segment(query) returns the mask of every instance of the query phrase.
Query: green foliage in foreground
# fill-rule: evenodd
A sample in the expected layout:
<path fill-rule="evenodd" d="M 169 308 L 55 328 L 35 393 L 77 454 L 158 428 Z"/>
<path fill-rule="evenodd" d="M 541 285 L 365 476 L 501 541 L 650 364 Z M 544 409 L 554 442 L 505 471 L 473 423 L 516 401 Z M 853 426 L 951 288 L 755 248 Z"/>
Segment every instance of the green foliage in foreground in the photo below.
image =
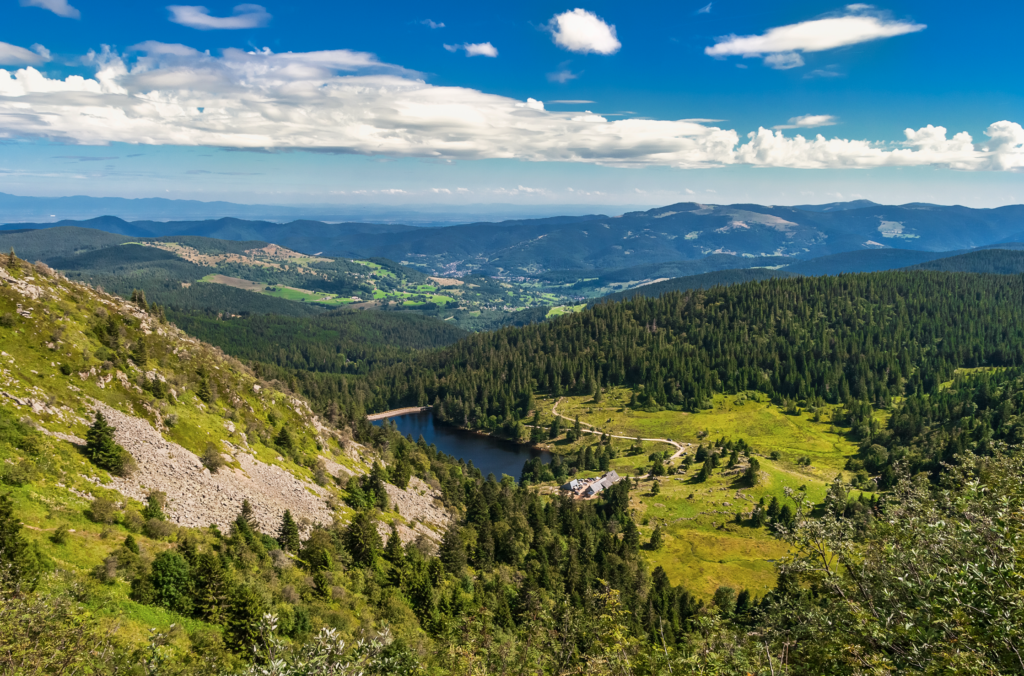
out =
<path fill-rule="evenodd" d="M 615 588 L 600 584 L 581 593 L 578 601 L 550 604 L 539 590 L 522 590 L 509 623 L 500 604 L 476 609 L 414 647 L 387 634 L 369 634 L 363 642 L 340 643 L 338 633 L 325 628 L 292 640 L 294 619 L 265 615 L 256 599 L 241 604 L 252 613 L 245 637 L 251 647 L 240 654 L 255 661 L 247 667 L 225 650 L 220 634 L 199 629 L 155 636 L 149 646 L 127 645 L 81 607 L 80 600 L 96 594 L 94 581 L 49 577 L 46 590 L 29 594 L 7 583 L 0 594 L 0 671 L 7 673 L 51 673 L 63 662 L 85 671 L 128 674 L 189 674 L 212 673 L 285 674 L 423 673 L 428 674 L 652 674 L 689 673 L 733 675 L 988 674 L 1018 673 L 1024 668 L 1018 655 L 1024 644 L 1024 583 L 1017 571 L 1024 533 L 1024 460 L 1016 454 L 981 458 L 965 452 L 938 487 L 910 478 L 901 479 L 879 509 L 872 529 L 861 533 L 830 502 L 818 518 L 809 518 L 811 506 L 801 501 L 793 529 L 779 531 L 794 553 L 779 564 L 780 585 L 759 603 L 726 587 L 690 616 L 680 636 L 663 642 L 660 626 L 651 640 L 632 631 L 636 619 Z M 457 598 L 491 584 L 482 571 L 455 576 L 441 567 L 433 572 Z M 651 591 L 654 605 L 660 583 L 656 575 Z M 226 636 L 238 635 L 238 627 L 228 622 Z M 504 586 L 506 598 L 517 596 L 514 586 Z M 438 559 L 422 559 L 430 572 Z M 187 540 L 178 544 L 177 551 L 188 551 Z M 385 594 L 389 604 L 402 597 Z"/>

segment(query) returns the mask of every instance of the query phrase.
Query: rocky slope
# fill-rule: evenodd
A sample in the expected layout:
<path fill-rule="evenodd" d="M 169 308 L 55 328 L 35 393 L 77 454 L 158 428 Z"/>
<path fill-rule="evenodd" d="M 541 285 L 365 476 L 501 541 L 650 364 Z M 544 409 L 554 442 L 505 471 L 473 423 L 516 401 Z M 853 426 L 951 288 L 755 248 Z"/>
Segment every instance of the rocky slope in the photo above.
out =
<path fill-rule="evenodd" d="M 141 298 L 131 302 L 70 281 L 41 264 L 31 265 L 10 256 L 0 258 L 0 404 L 59 444 L 75 446 L 75 467 L 62 465 L 53 487 L 86 499 L 116 491 L 124 508 L 141 503 L 155 490 L 166 494 L 168 519 L 182 526 L 228 526 L 237 516 L 243 500 L 251 502 L 258 529 L 273 535 L 288 508 L 305 532 L 315 523 L 328 524 L 351 513 L 340 498 L 346 478 L 366 473 L 376 458 L 371 451 L 352 440 L 350 431 L 327 425 L 305 402 L 276 383 L 260 382 L 243 364 L 190 337 L 167 322 Z M 407 491 L 388 485 L 389 498 L 401 513 L 389 515 L 406 541 L 421 535 L 437 540 L 449 516 L 435 505 L 436 492 L 415 479 Z M 138 468 L 126 477 L 113 476 L 88 462 L 79 452 L 97 411 L 115 428 L 114 440 L 132 455 Z M 222 466 L 212 473 L 201 459 L 219 455 Z M 5 458 L 7 464 L 15 465 L 19 458 Z"/>

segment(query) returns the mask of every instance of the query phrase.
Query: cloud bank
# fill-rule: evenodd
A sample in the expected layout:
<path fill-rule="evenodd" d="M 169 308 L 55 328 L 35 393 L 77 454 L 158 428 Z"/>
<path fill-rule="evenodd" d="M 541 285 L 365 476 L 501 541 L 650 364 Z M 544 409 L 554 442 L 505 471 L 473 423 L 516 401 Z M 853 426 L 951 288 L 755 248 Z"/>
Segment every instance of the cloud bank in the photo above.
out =
<path fill-rule="evenodd" d="M 20 0 L 20 5 L 24 7 L 36 7 L 48 10 L 61 17 L 78 19 L 81 17 L 79 10 L 70 5 L 66 0 Z"/>
<path fill-rule="evenodd" d="M 609 24 L 592 12 L 579 8 L 553 16 L 546 28 L 552 33 L 555 44 L 569 51 L 583 54 L 592 53 L 604 55 L 610 55 L 619 51 L 622 45 L 617 38 L 615 26 Z"/>
<path fill-rule="evenodd" d="M 96 70 L 94 77 L 49 78 L 32 65 L 13 71 L 0 69 L 0 137 L 43 137 L 70 143 L 100 145 L 114 142 L 151 145 L 210 146 L 240 149 L 295 150 L 457 160 L 503 158 L 536 161 L 582 162 L 625 167 L 656 165 L 693 168 L 746 164 L 755 166 L 807 168 L 864 168 L 890 166 L 935 166 L 966 170 L 1024 170 L 1024 128 L 1015 122 L 1001 121 L 988 126 L 986 142 L 976 143 L 966 131 L 949 136 L 945 127 L 933 126 L 904 130 L 904 141 L 890 142 L 785 135 L 783 131 L 762 128 L 745 135 L 704 120 L 613 119 L 593 113 L 548 111 L 540 100 L 522 101 L 463 87 L 431 86 L 416 73 L 378 61 L 374 54 L 344 50 L 298 53 L 227 49 L 219 57 L 181 45 L 150 42 L 135 46 L 127 55 L 105 50 L 88 58 Z"/>
<path fill-rule="evenodd" d="M 185 26 L 201 30 L 237 30 L 257 28 L 267 25 L 272 17 L 263 6 L 253 4 L 242 4 L 234 7 L 232 17 L 215 17 L 210 15 L 208 9 L 202 6 L 182 6 L 174 5 L 166 7 L 171 13 L 170 21 Z"/>
<path fill-rule="evenodd" d="M 35 66 L 50 61 L 50 52 L 44 46 L 37 44 L 32 46 L 32 50 L 27 49 L 4 42 L 0 42 L 0 65 L 28 65 Z"/>
<path fill-rule="evenodd" d="M 853 4 L 846 7 L 845 12 L 839 15 L 773 28 L 761 35 L 740 36 L 730 35 L 719 38 L 716 44 L 705 48 L 705 54 L 719 58 L 731 56 L 763 57 L 766 65 L 776 69 L 787 69 L 805 65 L 800 53 L 819 52 L 921 31 L 927 26 L 908 21 L 894 20 L 866 4 Z"/>

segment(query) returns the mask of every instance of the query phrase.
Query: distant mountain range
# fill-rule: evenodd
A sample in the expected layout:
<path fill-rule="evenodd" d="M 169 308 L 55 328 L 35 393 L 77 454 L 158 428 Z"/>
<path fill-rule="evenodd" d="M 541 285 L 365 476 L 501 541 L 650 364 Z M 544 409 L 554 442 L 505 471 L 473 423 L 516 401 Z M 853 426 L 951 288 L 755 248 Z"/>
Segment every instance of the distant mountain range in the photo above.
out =
<path fill-rule="evenodd" d="M 456 205 L 435 204 L 392 206 L 375 204 L 359 205 L 314 204 L 301 206 L 263 205 L 250 205 L 219 201 L 208 202 L 192 200 L 74 196 L 64 197 L 28 197 L 0 193 L 0 222 L 29 222 L 50 223 L 73 220 L 87 220 L 103 216 L 114 216 L 128 220 L 177 221 L 229 218 L 248 219 L 281 223 L 304 219 L 337 222 L 400 223 L 422 227 L 434 227 L 478 221 L 535 218 L 549 216 L 552 210 L 550 205 L 484 204 Z M 560 205 L 556 208 L 564 215 L 582 215 L 591 213 L 596 209 L 589 205 Z M 617 206 L 615 213 L 645 208 L 638 205 Z"/>
<path fill-rule="evenodd" d="M 817 272 L 799 270 L 798 262 L 841 254 L 853 256 L 826 263 L 826 272 L 848 264 L 860 270 L 869 260 L 885 269 L 928 262 L 930 253 L 961 251 L 1024 240 L 1024 205 L 987 209 L 921 204 L 886 206 L 865 202 L 809 207 L 789 207 L 684 203 L 617 216 L 591 215 L 475 223 L 432 228 L 415 227 L 403 224 L 331 223 L 299 219 L 286 224 L 234 218 L 196 221 L 129 221 L 109 216 L 83 221 L 9 224 L 0 228 L 7 230 L 78 226 L 134 237 L 193 235 L 232 240 L 263 240 L 302 252 L 354 258 L 381 257 L 420 265 L 432 271 L 454 273 L 473 270 L 482 274 L 535 275 L 561 270 L 604 271 L 672 263 L 677 270 L 682 261 L 706 260 L 710 256 L 727 256 L 734 261 L 730 268 L 793 266 L 790 271 L 813 275 Z M 727 267 L 717 264 L 703 273 Z M 880 257 L 869 254 L 873 251 L 886 251 Z"/>

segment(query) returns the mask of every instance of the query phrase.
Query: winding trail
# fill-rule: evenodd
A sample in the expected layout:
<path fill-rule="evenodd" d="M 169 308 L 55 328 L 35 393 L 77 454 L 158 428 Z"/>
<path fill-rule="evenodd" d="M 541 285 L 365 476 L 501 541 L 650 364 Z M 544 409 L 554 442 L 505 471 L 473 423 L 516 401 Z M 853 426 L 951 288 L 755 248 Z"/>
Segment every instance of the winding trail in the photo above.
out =
<path fill-rule="evenodd" d="M 675 453 L 669 460 L 672 460 L 684 454 L 690 446 L 690 444 L 685 444 L 664 438 L 642 438 L 641 436 L 640 441 L 662 442 L 671 445 L 677 449 Z M 558 404 L 562 402 L 564 398 L 559 398 L 554 404 L 552 408 L 552 414 L 557 417 L 567 420 L 575 424 L 575 420 L 559 413 L 557 409 Z M 586 428 L 593 433 L 604 434 L 601 430 L 591 425 L 581 421 L 580 426 Z M 636 440 L 637 437 L 624 436 L 620 435 L 608 435 L 612 438 Z"/>

